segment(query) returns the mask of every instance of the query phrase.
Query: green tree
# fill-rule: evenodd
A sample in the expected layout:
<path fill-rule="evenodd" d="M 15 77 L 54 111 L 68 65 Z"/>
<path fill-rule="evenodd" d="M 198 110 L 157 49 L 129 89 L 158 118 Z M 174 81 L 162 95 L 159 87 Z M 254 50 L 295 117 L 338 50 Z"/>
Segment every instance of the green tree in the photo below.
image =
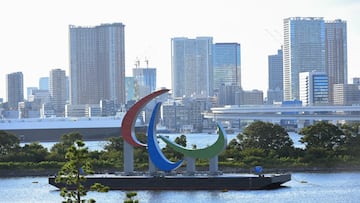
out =
<path fill-rule="evenodd" d="M 320 164 L 324 164 L 327 166 L 333 165 L 337 163 L 345 153 L 345 149 L 344 146 L 347 141 L 347 137 L 342 130 L 338 127 L 332 124 L 327 122 L 322 121 L 313 125 L 303 128 L 299 133 L 304 136 L 299 140 L 306 145 L 305 152 L 304 161 L 310 163 Z"/>
<path fill-rule="evenodd" d="M 262 149 L 268 155 L 271 153 L 276 155 L 280 157 L 285 157 L 290 156 L 294 149 L 293 142 L 284 128 L 279 125 L 270 123 L 268 122 L 256 121 L 244 129 L 243 133 L 238 135 L 237 138 L 239 139 L 240 147 L 243 150 L 247 148 L 255 148 Z"/>
<path fill-rule="evenodd" d="M 75 190 L 69 190 L 65 187 L 61 189 L 60 195 L 66 200 L 63 202 L 76 202 L 78 203 L 87 201 L 80 198 L 87 195 L 87 188 L 84 187 L 83 184 L 86 180 L 85 174 L 92 174 L 94 173 L 91 167 L 91 164 L 89 158 L 89 154 L 88 149 L 84 147 L 85 145 L 81 140 L 77 140 L 76 142 L 67 149 L 66 158 L 67 162 L 64 164 L 59 172 L 57 177 L 55 181 L 63 183 L 69 186 L 75 186 Z M 109 188 L 98 183 L 91 186 L 90 190 L 94 191 L 103 192 L 108 192 Z M 87 202 L 95 202 L 95 200 L 91 199 Z"/>
<path fill-rule="evenodd" d="M 122 153 L 123 149 L 123 141 L 122 137 L 118 136 L 120 137 L 112 137 L 108 139 L 109 143 L 105 145 L 104 149 L 107 151 L 121 151 Z"/>
<path fill-rule="evenodd" d="M 50 160 L 61 161 L 65 161 L 65 155 L 67 151 L 68 148 L 73 145 L 76 140 L 82 140 L 82 136 L 80 133 L 76 132 L 74 132 L 67 134 L 63 134 L 60 138 L 60 142 L 55 144 L 50 150 L 50 154 L 48 158 Z"/>
<path fill-rule="evenodd" d="M 104 151 L 100 155 L 99 159 L 97 160 L 104 160 L 112 164 L 112 166 L 120 170 L 122 168 L 123 158 L 123 138 L 119 136 L 120 137 L 113 137 L 108 140 L 109 141 L 104 147 Z"/>
<path fill-rule="evenodd" d="M 49 153 L 47 149 L 40 144 L 36 142 L 28 144 L 26 144 L 20 148 L 16 159 L 15 157 L 14 161 L 20 161 L 37 162 L 46 161 L 46 159 Z"/>
<path fill-rule="evenodd" d="M 125 203 L 136 203 L 140 202 L 138 200 L 134 200 L 133 198 L 138 195 L 137 194 L 136 192 L 127 192 L 126 194 L 126 198 L 124 202 Z"/>
<path fill-rule="evenodd" d="M 346 134 L 347 139 L 345 142 L 344 147 L 347 155 L 348 155 L 356 159 L 360 160 L 360 123 L 351 123 L 349 124 L 345 124 L 341 126 L 341 128 L 344 132 L 345 136 Z"/>
<path fill-rule="evenodd" d="M 169 157 L 170 160 L 179 160 L 183 158 L 183 154 L 176 151 L 173 148 L 166 146 L 162 149 L 166 157 Z M 180 137 L 176 137 L 174 141 L 178 144 L 184 147 L 188 146 L 187 145 L 186 135 L 181 135 Z M 196 149 L 196 146 L 195 147 Z"/>
<path fill-rule="evenodd" d="M 9 133 L 5 131 L 0 130 L 0 155 L 6 155 L 12 152 L 13 152 L 19 148 L 19 144 L 20 142 L 19 138 L 15 135 L 11 133 Z"/>
<path fill-rule="evenodd" d="M 233 139 L 232 139 L 226 147 L 226 151 L 225 149 L 224 152 L 220 154 L 219 159 L 221 161 L 231 160 L 236 161 L 241 161 L 240 150 L 241 150 L 240 145 L 237 139 L 235 138 Z"/>
<path fill-rule="evenodd" d="M 346 139 L 346 137 L 343 131 L 338 127 L 332 124 L 327 122 L 322 121 L 313 125 L 305 127 L 300 132 L 300 134 L 304 136 L 300 139 L 300 142 L 305 144 L 307 150 L 308 149 L 313 148 L 318 148 L 316 147 L 322 148 L 328 151 L 335 151 L 345 143 Z"/>
<path fill-rule="evenodd" d="M 149 158 L 147 149 L 144 147 L 135 147 L 134 150 L 135 164 L 142 166 L 147 166 L 148 162 L 149 162 Z M 138 139 L 141 143 L 147 143 L 147 135 L 143 133 L 136 134 L 136 135 Z"/>
<path fill-rule="evenodd" d="M 249 167 L 260 165 L 264 165 L 266 159 L 263 157 L 267 157 L 268 156 L 265 151 L 264 149 L 256 148 L 246 148 L 240 152 L 240 156 L 242 157 L 242 161 Z"/>

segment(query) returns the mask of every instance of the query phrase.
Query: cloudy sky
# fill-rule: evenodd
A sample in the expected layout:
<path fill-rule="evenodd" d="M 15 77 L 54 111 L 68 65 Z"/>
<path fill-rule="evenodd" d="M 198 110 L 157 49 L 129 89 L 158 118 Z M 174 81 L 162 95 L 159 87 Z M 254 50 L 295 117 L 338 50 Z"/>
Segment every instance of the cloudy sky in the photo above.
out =
<path fill-rule="evenodd" d="M 131 76 L 136 58 L 140 58 L 141 66 L 145 66 L 145 59 L 149 59 L 149 66 L 157 68 L 158 86 L 171 88 L 171 37 L 183 37 L 194 38 L 198 36 L 212 36 L 214 42 L 237 42 L 241 44 L 242 72 L 242 85 L 245 90 L 257 89 L 267 91 L 267 56 L 276 53 L 283 41 L 283 18 L 296 16 L 305 17 L 322 17 L 326 20 L 342 19 L 347 21 L 348 33 L 348 67 L 349 79 L 360 76 L 360 1 L 356 0 L 223 0 L 95 0 L 13 0 L 0 2 L 0 97 L 6 100 L 5 83 L 6 74 L 19 71 L 23 71 L 25 87 L 38 86 L 38 78 L 49 76 L 49 71 L 56 68 L 65 69 L 68 76 L 69 68 L 69 44 L 68 39 L 69 25 L 86 26 L 93 26 L 106 23 L 122 22 L 125 26 L 126 75 Z"/>

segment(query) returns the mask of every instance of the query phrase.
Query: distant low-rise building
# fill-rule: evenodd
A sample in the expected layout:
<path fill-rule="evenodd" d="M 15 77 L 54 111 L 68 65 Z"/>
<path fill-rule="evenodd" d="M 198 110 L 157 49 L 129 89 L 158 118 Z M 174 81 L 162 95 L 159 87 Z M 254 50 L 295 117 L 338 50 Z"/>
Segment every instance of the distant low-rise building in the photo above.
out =
<path fill-rule="evenodd" d="M 334 97 L 333 102 L 334 100 L 334 105 L 360 105 L 360 86 L 356 84 L 334 84 Z"/>
<path fill-rule="evenodd" d="M 83 104 L 75 105 L 71 104 L 67 104 L 66 106 L 65 104 L 65 117 L 85 117 L 86 113 L 86 109 L 87 105 Z"/>
<path fill-rule="evenodd" d="M 211 102 L 209 98 L 201 98 L 193 99 L 187 98 L 185 99 L 181 98 L 173 101 L 169 101 L 163 104 L 162 111 L 162 116 L 163 120 L 162 124 L 169 129 L 173 131 L 180 132 L 184 131 L 189 132 L 187 131 L 196 132 L 202 132 L 203 128 L 208 128 L 210 124 L 209 124 L 207 119 L 204 119 L 203 112 L 209 110 L 211 107 Z"/>
<path fill-rule="evenodd" d="M 264 100 L 263 91 L 258 90 L 254 90 L 248 91 L 243 90 L 236 93 L 236 105 L 262 105 L 264 104 Z"/>

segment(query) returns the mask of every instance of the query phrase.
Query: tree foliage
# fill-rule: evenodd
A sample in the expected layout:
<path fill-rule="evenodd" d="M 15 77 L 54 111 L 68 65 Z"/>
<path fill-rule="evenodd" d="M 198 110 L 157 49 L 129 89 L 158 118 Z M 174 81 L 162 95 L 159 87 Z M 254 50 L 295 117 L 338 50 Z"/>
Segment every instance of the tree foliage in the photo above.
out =
<path fill-rule="evenodd" d="M 140 202 L 137 200 L 132 199 L 137 196 L 137 193 L 135 192 L 127 192 L 126 195 L 126 200 L 125 198 L 124 203 L 136 203 Z"/>
<path fill-rule="evenodd" d="M 18 148 L 19 148 L 19 144 L 20 142 L 19 138 L 15 135 L 11 133 L 9 133 L 5 131 L 0 130 L 0 155 L 6 155 L 12 152 Z"/>
<path fill-rule="evenodd" d="M 275 154 L 281 157 L 285 156 L 289 156 L 293 149 L 293 142 L 284 128 L 276 124 L 268 123 L 270 122 L 255 121 L 246 128 L 244 129 L 243 133 L 238 135 L 239 143 L 241 149 L 243 150 L 249 148 L 256 148 L 264 150 L 267 155 L 271 152 L 275 152 Z"/>
<path fill-rule="evenodd" d="M 75 141 L 80 140 L 82 140 L 82 136 L 80 133 L 74 132 L 70 132 L 72 133 L 64 134 L 60 137 L 60 142 L 55 144 L 50 150 L 50 154 L 49 159 L 52 160 L 65 161 L 65 154 L 67 153 L 67 149 L 75 143 Z"/>
<path fill-rule="evenodd" d="M 172 148 L 167 145 L 162 149 L 162 150 L 166 157 L 167 157 L 172 160 L 179 160 L 184 158 L 183 154 L 176 151 Z M 180 137 L 176 137 L 174 141 L 176 143 L 184 147 L 188 146 L 187 145 L 187 140 L 185 135 L 181 135 Z"/>
<path fill-rule="evenodd" d="M 352 123 L 350 124 L 345 124 L 342 126 L 341 127 L 343 131 L 347 138 L 344 144 L 344 148 L 346 149 L 347 154 L 353 157 L 358 157 L 356 158 L 360 159 L 360 123 Z"/>
<path fill-rule="evenodd" d="M 67 161 L 60 170 L 56 179 L 56 182 L 64 183 L 69 186 L 75 186 L 76 190 L 69 190 L 65 187 L 61 189 L 60 195 L 65 198 L 65 202 L 85 202 L 86 200 L 80 199 L 87 194 L 87 188 L 84 187 L 83 184 L 86 180 L 85 175 L 94 173 L 91 166 L 89 158 L 89 154 L 88 149 L 84 147 L 85 145 L 81 140 L 77 140 L 75 143 L 68 148 L 65 157 Z M 107 192 L 109 188 L 97 183 L 91 186 L 91 190 L 102 192 Z M 95 202 L 95 200 L 91 199 L 87 202 Z"/>
<path fill-rule="evenodd" d="M 334 125 L 323 121 L 322 121 L 310 126 L 306 127 L 301 130 L 300 134 L 304 136 L 300 139 L 300 143 L 304 143 L 307 149 L 316 148 L 322 148 L 328 151 L 333 151 L 337 149 L 345 143 L 346 139 L 346 137 L 341 129 Z"/>
<path fill-rule="evenodd" d="M 240 134 L 228 144 L 225 151 L 219 155 L 220 166 L 249 167 L 256 165 L 260 165 L 271 168 L 299 166 L 297 167 L 316 166 L 360 166 L 360 123 L 348 123 L 336 126 L 325 122 L 318 122 L 311 126 L 306 127 L 299 133 L 303 135 L 301 141 L 305 146 L 305 148 L 295 148 L 292 141 L 285 130 L 280 126 L 269 123 L 257 121 L 251 124 Z M 50 152 L 38 143 L 33 143 L 21 145 L 17 136 L 0 130 L 0 168 L 9 170 L 14 169 L 45 169 L 58 170 L 63 163 L 70 161 L 65 156 L 69 147 L 73 146 L 77 139 L 81 140 L 82 136 L 78 133 L 71 133 L 63 135 L 58 143 L 51 148 Z M 122 170 L 123 164 L 123 138 L 120 136 L 109 139 L 109 142 L 102 151 L 92 151 L 87 153 L 87 158 L 93 168 L 98 172 L 109 172 Z M 134 148 L 135 166 L 137 170 L 146 170 L 149 162 L 148 153 L 145 147 Z M 182 159 L 183 155 L 166 146 L 162 150 L 165 156 L 174 161 Z M 186 136 L 182 135 L 175 139 L 175 142 L 183 146 L 187 147 Z M 146 134 L 137 134 L 138 139 L 145 144 L 147 140 Z M 195 163 L 199 166 L 204 163 L 204 160 L 197 159 Z"/>
<path fill-rule="evenodd" d="M 21 148 L 19 149 L 17 154 L 17 158 L 14 159 L 14 161 L 20 161 L 37 162 L 46 161 L 46 159 L 49 154 L 48 150 L 40 144 L 37 142 L 33 142 L 35 143 L 26 144 Z"/>
<path fill-rule="evenodd" d="M 240 145 L 238 140 L 235 138 L 233 139 L 232 139 L 226 147 L 226 150 L 225 150 L 220 154 L 219 159 L 221 161 L 241 161 L 240 151 L 241 151 Z"/>

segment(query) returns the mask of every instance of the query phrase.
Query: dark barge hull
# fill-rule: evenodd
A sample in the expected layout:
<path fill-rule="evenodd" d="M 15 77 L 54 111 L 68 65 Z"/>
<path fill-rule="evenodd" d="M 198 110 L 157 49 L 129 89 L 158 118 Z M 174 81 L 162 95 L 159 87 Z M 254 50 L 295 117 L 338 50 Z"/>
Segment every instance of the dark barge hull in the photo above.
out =
<path fill-rule="evenodd" d="M 267 175 L 263 176 L 247 175 L 236 175 L 200 176 L 163 176 L 159 177 L 155 176 L 106 176 L 86 176 L 87 180 L 83 185 L 88 188 L 95 183 L 100 183 L 111 188 L 111 190 L 250 190 L 273 189 L 281 187 L 282 184 L 291 180 L 291 174 L 278 174 L 276 175 Z M 55 183 L 55 177 L 50 175 L 48 183 L 58 188 L 65 187 L 70 190 L 75 188 L 59 183 Z"/>

